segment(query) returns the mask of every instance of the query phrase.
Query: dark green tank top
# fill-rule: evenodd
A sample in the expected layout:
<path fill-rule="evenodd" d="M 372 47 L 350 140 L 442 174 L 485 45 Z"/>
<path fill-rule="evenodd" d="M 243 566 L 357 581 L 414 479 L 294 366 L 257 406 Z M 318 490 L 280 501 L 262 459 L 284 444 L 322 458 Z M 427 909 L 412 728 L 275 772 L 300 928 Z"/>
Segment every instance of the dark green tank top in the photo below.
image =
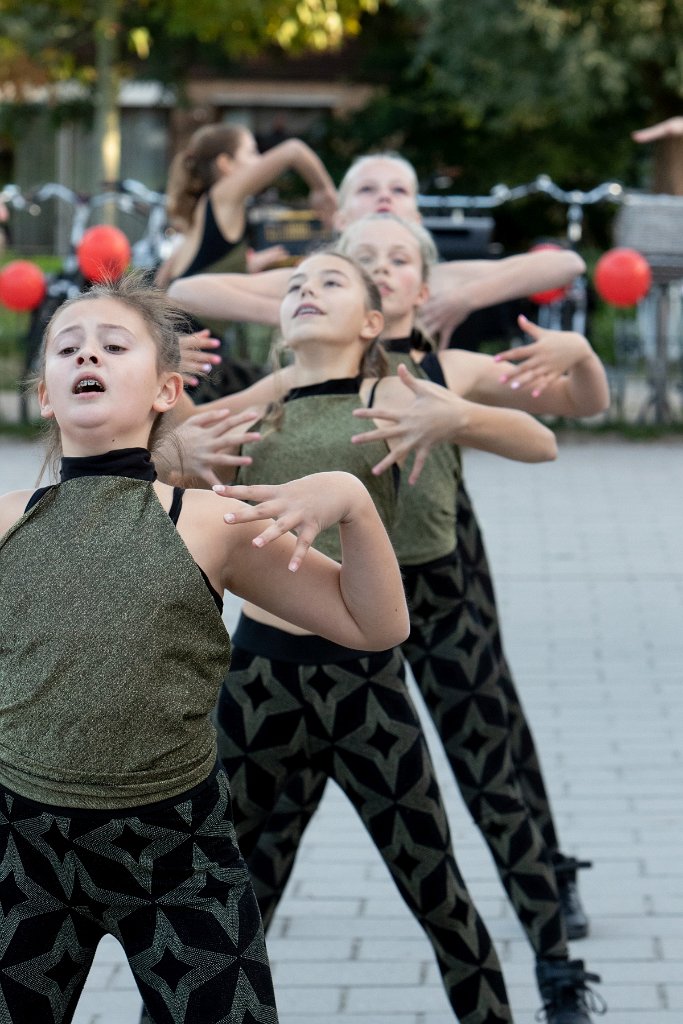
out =
<path fill-rule="evenodd" d="M 369 491 L 385 526 L 389 531 L 396 513 L 397 494 L 396 478 L 391 471 L 375 477 L 370 470 L 388 453 L 385 442 L 356 445 L 351 444 L 351 436 L 376 428 L 373 422 L 353 417 L 352 412 L 362 404 L 358 393 L 359 381 L 355 379 L 344 379 L 293 390 L 285 403 L 281 424 L 277 429 L 261 424 L 262 440 L 243 446 L 243 453 L 252 457 L 252 465 L 239 467 L 238 482 L 243 484 L 280 483 L 321 471 L 342 470 L 357 476 Z M 337 526 L 320 533 L 314 543 L 314 547 L 338 561 L 342 558 Z"/>
<path fill-rule="evenodd" d="M 431 449 L 417 483 L 411 486 L 407 480 L 415 458 L 411 455 L 402 469 L 397 514 L 391 537 L 395 552 L 400 565 L 415 566 L 445 557 L 456 549 L 457 541 L 456 525 L 457 495 L 461 477 L 461 465 L 459 449 L 455 445 L 441 444 Z M 428 374 L 405 353 L 386 351 L 391 373 L 396 373 L 400 362 L 416 377 L 429 380 Z"/>
<path fill-rule="evenodd" d="M 209 717 L 230 661 L 230 638 L 200 571 L 149 482 L 110 476 L 72 479 L 53 487 L 0 540 L 0 783 L 23 796 L 51 805 L 111 809 L 141 805 L 182 794 L 208 777 L 216 761 L 215 733 Z"/>

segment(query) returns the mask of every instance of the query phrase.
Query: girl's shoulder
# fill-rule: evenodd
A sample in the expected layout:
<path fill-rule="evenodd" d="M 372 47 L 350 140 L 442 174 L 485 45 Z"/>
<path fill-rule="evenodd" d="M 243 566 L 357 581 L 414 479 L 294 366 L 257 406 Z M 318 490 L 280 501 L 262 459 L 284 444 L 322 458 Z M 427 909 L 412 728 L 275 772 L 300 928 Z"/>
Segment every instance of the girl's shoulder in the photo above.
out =
<path fill-rule="evenodd" d="M 18 490 L 0 496 L 0 535 L 2 535 L 15 523 L 20 519 L 34 490 Z"/>
<path fill-rule="evenodd" d="M 216 590 L 224 589 L 223 581 L 226 567 L 231 562 L 235 545 L 244 542 L 243 532 L 228 525 L 223 517 L 228 513 L 234 511 L 243 504 L 235 499 L 220 496 L 211 490 L 188 488 L 183 493 L 182 508 L 176 525 L 179 535 L 192 556 L 207 574 Z"/>
<path fill-rule="evenodd" d="M 391 374 L 378 378 L 364 378 L 359 389 L 359 393 L 362 404 L 370 408 L 381 403 L 383 407 L 401 407 L 413 397 L 411 393 L 398 376 Z"/>

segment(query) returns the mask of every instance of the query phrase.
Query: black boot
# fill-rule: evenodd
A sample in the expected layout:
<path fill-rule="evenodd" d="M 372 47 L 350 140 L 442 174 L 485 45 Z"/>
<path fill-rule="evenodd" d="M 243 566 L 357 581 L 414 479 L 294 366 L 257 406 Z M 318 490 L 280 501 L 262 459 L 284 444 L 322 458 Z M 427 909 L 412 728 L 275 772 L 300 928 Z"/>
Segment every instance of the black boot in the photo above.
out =
<path fill-rule="evenodd" d="M 606 1008 L 604 1001 L 589 988 L 587 982 L 600 983 L 600 976 L 585 971 L 583 960 L 563 961 L 539 959 L 536 965 L 536 974 L 539 987 L 544 1004 L 543 1010 L 547 1024 L 591 1024 L 590 1011 L 604 1013 Z"/>
<path fill-rule="evenodd" d="M 559 852 L 553 854 L 553 862 L 559 893 L 562 915 L 565 923 L 568 940 L 574 940 L 586 937 L 589 931 L 589 922 L 586 914 L 582 906 L 578 891 L 577 876 L 577 869 L 592 867 L 592 861 L 581 861 L 573 857 L 566 856 Z"/>

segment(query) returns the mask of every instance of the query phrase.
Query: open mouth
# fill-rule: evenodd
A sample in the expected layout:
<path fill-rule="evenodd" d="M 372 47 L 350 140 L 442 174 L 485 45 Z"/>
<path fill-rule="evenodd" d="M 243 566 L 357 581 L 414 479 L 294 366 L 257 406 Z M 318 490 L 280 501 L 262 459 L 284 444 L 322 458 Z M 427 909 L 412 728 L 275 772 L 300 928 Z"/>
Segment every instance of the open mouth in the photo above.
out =
<path fill-rule="evenodd" d="M 321 311 L 316 307 L 312 305 L 302 305 L 297 309 L 295 313 L 295 317 L 305 316 L 312 315 L 321 315 Z"/>
<path fill-rule="evenodd" d="M 101 393 L 106 390 L 100 381 L 92 377 L 88 377 L 78 381 L 74 387 L 73 393 L 77 395 L 81 394 L 96 393 Z"/>

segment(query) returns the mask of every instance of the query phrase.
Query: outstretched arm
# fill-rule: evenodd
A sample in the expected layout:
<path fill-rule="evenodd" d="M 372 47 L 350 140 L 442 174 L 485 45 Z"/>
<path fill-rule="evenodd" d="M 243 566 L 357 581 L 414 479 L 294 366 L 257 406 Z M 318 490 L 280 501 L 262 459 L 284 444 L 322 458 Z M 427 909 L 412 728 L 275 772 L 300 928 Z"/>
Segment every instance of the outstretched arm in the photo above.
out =
<path fill-rule="evenodd" d="M 472 311 L 513 299 L 525 297 L 535 292 L 565 286 L 585 270 L 584 260 L 571 250 L 557 249 L 526 253 L 498 260 L 456 261 L 438 264 L 430 271 L 430 296 L 420 311 L 420 321 L 431 336 L 439 339 L 442 347 L 446 346 L 453 331 Z"/>
<path fill-rule="evenodd" d="M 683 116 L 674 116 L 657 123 L 651 126 L 631 132 L 631 138 L 638 143 L 647 143 L 669 137 L 676 137 L 683 136 Z"/>
<path fill-rule="evenodd" d="M 226 588 L 278 617 L 345 646 L 366 650 L 384 650 L 405 640 L 410 628 L 400 572 L 388 537 L 369 493 L 356 477 L 342 472 L 315 474 L 280 486 L 224 487 L 218 491 L 231 500 L 225 509 L 225 520 L 235 532 L 224 555 L 223 580 Z M 338 522 L 342 549 L 341 565 L 309 548 L 317 533 Z"/>
<path fill-rule="evenodd" d="M 290 138 L 259 155 L 257 159 L 244 166 L 234 166 L 230 174 L 221 179 L 214 185 L 212 194 L 217 202 L 242 205 L 251 196 L 257 195 L 272 184 L 288 170 L 296 171 L 307 185 L 310 191 L 309 199 L 311 206 L 318 214 L 325 225 L 331 227 L 334 214 L 337 208 L 337 193 L 333 182 L 323 163 L 314 151 L 300 139 Z"/>
<path fill-rule="evenodd" d="M 355 417 L 386 421 L 387 425 L 353 437 L 353 442 L 360 444 L 382 439 L 391 445 L 390 453 L 373 468 L 374 474 L 382 473 L 394 463 L 399 463 L 410 451 L 415 450 L 416 455 L 409 479 L 411 485 L 418 479 L 429 451 L 434 445 L 445 442 L 470 446 L 519 461 L 536 462 L 552 460 L 558 455 L 556 441 L 553 432 L 531 416 L 518 410 L 486 406 L 467 400 L 450 390 L 432 382 L 416 378 L 401 364 L 398 369 L 400 381 L 384 380 L 382 403 L 369 408 L 354 410 Z"/>
<path fill-rule="evenodd" d="M 210 317 L 239 322 L 248 322 L 277 325 L 279 321 L 279 309 L 291 272 L 288 267 L 251 274 L 206 274 L 177 279 L 169 286 L 168 295 L 180 306 L 198 316 Z"/>
<path fill-rule="evenodd" d="M 603 411 L 609 406 L 609 387 L 604 366 L 585 337 L 577 332 L 543 329 L 523 316 L 519 316 L 519 325 L 533 339 L 531 344 L 508 350 L 493 358 L 500 371 L 499 382 L 506 390 L 508 402 L 510 393 L 514 391 L 523 408 L 537 413 L 576 417 L 591 416 Z"/>

